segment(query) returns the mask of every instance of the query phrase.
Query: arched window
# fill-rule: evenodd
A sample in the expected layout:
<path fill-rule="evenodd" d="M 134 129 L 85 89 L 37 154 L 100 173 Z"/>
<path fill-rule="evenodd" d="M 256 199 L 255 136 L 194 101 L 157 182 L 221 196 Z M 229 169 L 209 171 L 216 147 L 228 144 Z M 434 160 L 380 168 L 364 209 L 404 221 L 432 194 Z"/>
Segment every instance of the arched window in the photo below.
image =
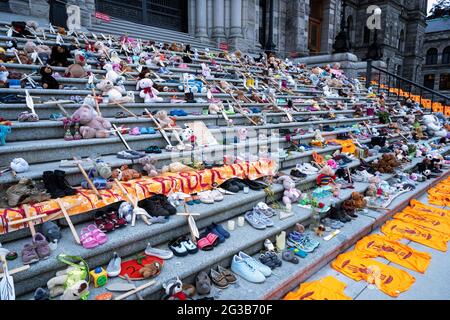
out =
<path fill-rule="evenodd" d="M 429 65 L 437 64 L 438 54 L 438 52 L 436 48 L 431 48 L 427 51 L 426 56 L 426 64 Z"/>
<path fill-rule="evenodd" d="M 442 64 L 450 64 L 450 47 L 446 47 L 443 51 L 442 60 Z"/>
<path fill-rule="evenodd" d="M 404 50 L 405 37 L 404 30 L 401 30 L 398 43 L 398 50 L 401 52 L 405 51 Z"/>

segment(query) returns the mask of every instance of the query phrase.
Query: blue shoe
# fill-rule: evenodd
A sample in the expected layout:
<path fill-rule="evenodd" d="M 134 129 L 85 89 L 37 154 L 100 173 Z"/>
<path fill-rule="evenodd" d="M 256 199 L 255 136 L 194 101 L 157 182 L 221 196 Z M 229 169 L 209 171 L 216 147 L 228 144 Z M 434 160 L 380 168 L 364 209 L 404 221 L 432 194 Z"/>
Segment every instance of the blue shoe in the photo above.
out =
<path fill-rule="evenodd" d="M 293 240 L 292 238 L 288 237 L 286 241 L 286 245 L 289 247 L 292 247 L 300 250 L 307 253 L 312 253 L 315 248 L 311 246 L 307 246 L 304 240 L 305 239 L 297 240 Z"/>
<path fill-rule="evenodd" d="M 141 128 L 140 129 L 140 133 L 143 134 L 148 134 L 148 132 L 147 128 L 143 127 Z"/>
<path fill-rule="evenodd" d="M 231 267 L 231 271 L 237 275 L 250 282 L 257 283 L 261 283 L 265 281 L 266 277 L 257 269 L 248 264 L 244 259 L 236 255 L 234 255 L 232 260 Z"/>
<path fill-rule="evenodd" d="M 152 127 L 148 127 L 147 129 L 147 133 L 150 134 L 156 134 L 156 132 L 154 128 Z"/>
<path fill-rule="evenodd" d="M 230 233 L 221 226 L 223 225 L 212 223 L 212 229 L 214 229 L 219 233 L 225 238 L 229 238 L 230 237 Z"/>
<path fill-rule="evenodd" d="M 302 258 L 305 258 L 307 255 L 307 253 L 297 248 L 291 247 L 288 249 L 296 255 Z"/>

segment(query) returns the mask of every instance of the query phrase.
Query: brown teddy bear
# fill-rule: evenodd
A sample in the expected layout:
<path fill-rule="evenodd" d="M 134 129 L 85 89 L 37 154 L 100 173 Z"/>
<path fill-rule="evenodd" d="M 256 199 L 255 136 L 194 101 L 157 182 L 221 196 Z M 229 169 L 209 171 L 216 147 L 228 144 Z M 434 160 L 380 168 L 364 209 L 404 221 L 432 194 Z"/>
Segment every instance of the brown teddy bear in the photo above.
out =
<path fill-rule="evenodd" d="M 115 169 L 112 173 L 111 177 L 114 179 L 117 179 L 121 181 L 129 181 L 129 180 L 141 178 L 142 176 L 139 172 L 133 169 L 130 169 L 127 165 L 123 165 L 120 169 Z"/>
<path fill-rule="evenodd" d="M 146 279 L 155 277 L 159 275 L 161 271 L 162 267 L 160 263 L 156 261 L 152 262 L 152 263 L 144 265 L 139 271 L 139 272 L 142 276 L 142 277 Z"/>
<path fill-rule="evenodd" d="M 377 161 L 372 162 L 372 167 L 373 169 L 378 171 L 381 173 L 392 173 L 396 167 L 397 168 L 400 165 L 396 158 L 395 154 L 390 153 L 387 153 L 383 154 L 382 158 Z"/>
<path fill-rule="evenodd" d="M 367 201 L 365 200 L 363 195 L 358 192 L 353 192 L 351 196 L 351 198 L 353 202 L 354 207 L 357 209 L 362 209 L 366 207 L 367 203 Z"/>
<path fill-rule="evenodd" d="M 75 59 L 74 57 L 75 62 L 67 68 L 66 75 L 67 77 L 76 78 L 84 78 L 88 75 L 85 69 L 86 63 L 86 58 L 83 52 L 79 51 L 75 53 Z"/>
<path fill-rule="evenodd" d="M 41 83 L 43 88 L 46 89 L 58 89 L 62 88 L 62 84 L 61 86 L 58 81 L 53 77 L 53 70 L 51 66 L 50 65 L 46 65 L 46 66 L 41 67 L 40 71 L 41 77 Z"/>

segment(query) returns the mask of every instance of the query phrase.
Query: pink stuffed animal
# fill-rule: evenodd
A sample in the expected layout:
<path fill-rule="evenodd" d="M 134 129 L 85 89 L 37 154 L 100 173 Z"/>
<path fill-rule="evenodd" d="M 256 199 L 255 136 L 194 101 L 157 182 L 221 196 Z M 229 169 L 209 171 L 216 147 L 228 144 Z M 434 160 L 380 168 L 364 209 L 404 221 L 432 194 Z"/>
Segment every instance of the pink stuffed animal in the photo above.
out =
<path fill-rule="evenodd" d="M 284 191 L 282 200 L 286 207 L 287 211 L 291 212 L 292 208 L 292 203 L 296 202 L 300 199 L 301 195 L 301 191 L 297 189 L 294 181 L 288 176 L 281 176 L 278 180 L 278 182 L 281 182 L 284 188 Z"/>
<path fill-rule="evenodd" d="M 72 117 L 72 121 L 80 123 L 80 133 L 84 139 L 99 138 L 106 138 L 110 136 L 111 123 L 107 120 L 102 117 L 98 116 L 98 115 L 92 106 L 88 104 L 86 99 L 83 104 L 75 111 Z"/>

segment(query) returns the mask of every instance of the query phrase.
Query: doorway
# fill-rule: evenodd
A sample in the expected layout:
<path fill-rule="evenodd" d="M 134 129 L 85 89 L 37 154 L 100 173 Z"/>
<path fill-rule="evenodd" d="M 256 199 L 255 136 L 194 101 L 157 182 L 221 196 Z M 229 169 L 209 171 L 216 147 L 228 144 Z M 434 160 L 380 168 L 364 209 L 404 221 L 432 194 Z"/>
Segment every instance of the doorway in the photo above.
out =
<path fill-rule="evenodd" d="M 311 53 L 320 53 L 321 49 L 321 34 L 323 15 L 323 0 L 311 0 L 310 5 L 309 27 L 308 36 L 308 48 Z"/>
<path fill-rule="evenodd" d="M 58 0 L 48 0 L 49 6 L 49 19 L 51 24 L 55 26 L 62 27 L 67 29 L 67 20 L 68 18 L 67 11 L 66 7 L 67 3 L 66 1 Z"/>

